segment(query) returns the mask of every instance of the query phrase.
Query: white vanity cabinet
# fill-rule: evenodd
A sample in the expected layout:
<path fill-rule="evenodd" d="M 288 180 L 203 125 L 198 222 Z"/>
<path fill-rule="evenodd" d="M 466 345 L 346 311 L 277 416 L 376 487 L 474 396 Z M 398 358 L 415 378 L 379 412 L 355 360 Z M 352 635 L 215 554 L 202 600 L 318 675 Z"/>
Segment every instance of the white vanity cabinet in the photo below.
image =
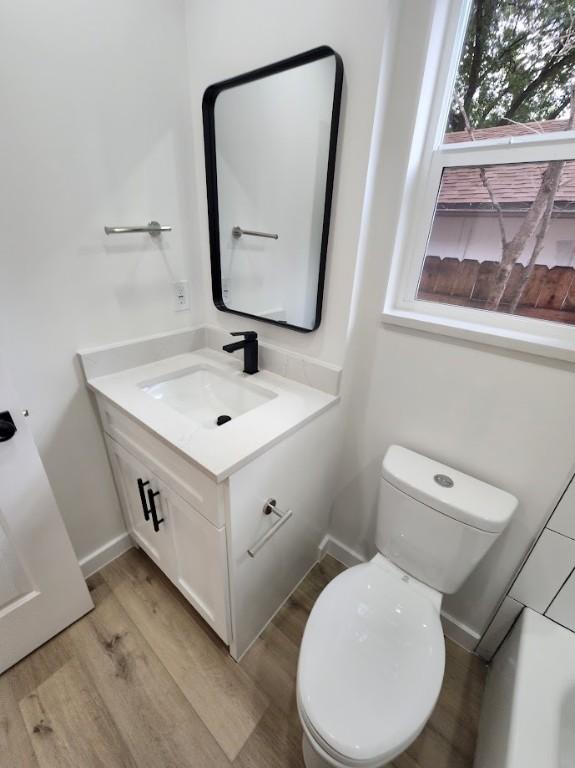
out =
<path fill-rule="evenodd" d="M 134 541 L 167 575 L 195 608 L 225 642 L 229 641 L 229 624 L 226 539 L 224 527 L 216 528 L 192 506 L 155 475 L 153 466 L 146 465 L 108 435 L 106 443 L 127 526 Z M 152 504 L 156 519 L 152 516 Z M 151 499 L 148 492 L 155 494 Z"/>
<path fill-rule="evenodd" d="M 233 657 L 238 660 L 317 560 L 320 544 L 327 530 L 330 503 L 329 489 L 335 487 L 330 452 L 326 448 L 333 440 L 337 408 L 331 408 L 318 415 L 218 482 L 169 445 L 103 397 L 97 396 L 108 451 L 127 526 L 135 543 L 153 559 L 206 621 L 229 646 Z M 265 508 L 268 498 L 277 502 L 273 511 Z"/>
<path fill-rule="evenodd" d="M 229 497 L 227 531 L 230 556 L 230 585 L 233 621 L 232 656 L 238 648 L 240 656 L 262 629 L 318 558 L 318 547 L 327 532 L 331 490 L 335 485 L 329 447 L 332 443 L 336 409 L 332 409 L 303 427 L 230 476 L 228 481 Z M 283 519 L 273 514 L 263 515 L 263 503 L 270 498 L 275 500 L 283 517 L 291 512 L 290 518 L 282 524 Z M 282 526 L 257 550 L 258 545 L 273 527 Z"/>

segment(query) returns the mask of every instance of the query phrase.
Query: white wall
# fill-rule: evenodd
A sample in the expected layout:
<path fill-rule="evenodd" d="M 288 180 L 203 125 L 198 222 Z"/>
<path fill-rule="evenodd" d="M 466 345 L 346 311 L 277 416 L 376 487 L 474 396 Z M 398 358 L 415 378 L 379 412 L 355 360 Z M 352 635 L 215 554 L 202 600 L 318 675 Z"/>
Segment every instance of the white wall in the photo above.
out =
<path fill-rule="evenodd" d="M 183 0 L 59 0 L 55 2 L 1 0 L 0 49 L 0 101 L 3 105 L 0 126 L 0 268 L 2 345 L 24 404 L 30 409 L 32 429 L 77 553 L 81 558 L 124 530 L 97 422 L 74 356 L 79 348 L 182 327 L 200 319 L 202 280 L 192 262 L 191 234 L 195 226 L 195 205 L 191 194 L 190 117 Z M 105 237 L 104 224 L 145 223 L 154 217 L 175 227 L 159 247 L 147 234 Z M 190 279 L 192 312 L 173 313 L 171 281 Z"/>
<path fill-rule="evenodd" d="M 194 153 L 197 159 L 196 188 L 200 197 L 199 248 L 206 259 L 209 252 L 201 116 L 201 101 L 205 88 L 213 83 L 324 44 L 329 45 L 343 57 L 345 71 L 327 271 L 323 321 L 319 330 L 311 334 L 301 334 L 253 321 L 249 324 L 267 340 L 334 363 L 342 363 L 344 358 L 350 302 L 358 243 L 382 44 L 388 25 L 389 12 L 387 0 L 362 0 L 359 4 L 350 0 L 252 0 L 247 2 L 187 0 L 194 135 Z M 242 318 L 218 311 L 209 300 L 206 318 L 209 323 L 233 330 L 243 328 L 246 323 Z M 204 289 L 207 296 L 211 296 L 211 286 L 207 272 Z"/>
<path fill-rule="evenodd" d="M 566 484 L 575 463 L 575 439 L 573 398 L 574 376 L 570 365 L 441 337 L 384 326 L 379 319 L 408 166 L 408 155 L 424 68 L 424 54 L 434 4 L 422 4 L 416 0 L 402 0 L 394 68 L 388 68 L 382 87 L 381 115 L 384 136 L 374 159 L 376 163 L 365 249 L 360 255 L 350 348 L 344 373 L 344 396 L 347 410 L 344 453 L 340 468 L 341 484 L 332 519 L 333 534 L 347 545 L 369 555 L 374 552 L 373 536 L 381 458 L 388 444 L 398 443 L 489 481 L 517 495 L 521 505 L 511 525 L 457 595 L 446 599 L 444 607 L 456 620 L 478 633 L 482 631 L 518 564 Z"/>

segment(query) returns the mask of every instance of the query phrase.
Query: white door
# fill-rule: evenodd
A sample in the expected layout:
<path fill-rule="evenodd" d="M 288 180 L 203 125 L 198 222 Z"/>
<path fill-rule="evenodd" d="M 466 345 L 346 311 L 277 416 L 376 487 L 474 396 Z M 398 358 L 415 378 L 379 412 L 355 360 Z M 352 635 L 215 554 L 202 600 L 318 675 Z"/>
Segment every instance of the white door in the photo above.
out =
<path fill-rule="evenodd" d="M 0 673 L 8 668 L 91 609 L 93 605 L 26 420 L 21 413 L 22 406 L 8 380 L 6 371 L 0 358 Z"/>

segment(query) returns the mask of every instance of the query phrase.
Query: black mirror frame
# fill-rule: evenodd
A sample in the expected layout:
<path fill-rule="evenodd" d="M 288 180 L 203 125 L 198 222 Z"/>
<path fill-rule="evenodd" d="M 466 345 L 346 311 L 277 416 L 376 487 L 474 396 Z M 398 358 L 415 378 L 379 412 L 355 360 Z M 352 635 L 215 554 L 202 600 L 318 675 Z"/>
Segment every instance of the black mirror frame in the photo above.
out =
<path fill-rule="evenodd" d="M 321 46 L 311 50 L 209 86 L 204 93 L 202 104 L 209 231 L 212 291 L 213 301 L 218 310 L 231 313 L 304 333 L 308 333 L 318 329 L 321 322 L 333 189 L 343 78 L 343 62 L 339 54 L 328 46 Z M 214 109 L 217 96 L 225 90 L 325 58 L 334 56 L 335 62 L 335 79 L 327 170 L 325 200 L 321 243 L 315 320 L 312 328 L 306 328 L 244 312 L 228 308 L 224 303 L 222 295 L 218 194 L 216 156 L 216 143 Z"/>

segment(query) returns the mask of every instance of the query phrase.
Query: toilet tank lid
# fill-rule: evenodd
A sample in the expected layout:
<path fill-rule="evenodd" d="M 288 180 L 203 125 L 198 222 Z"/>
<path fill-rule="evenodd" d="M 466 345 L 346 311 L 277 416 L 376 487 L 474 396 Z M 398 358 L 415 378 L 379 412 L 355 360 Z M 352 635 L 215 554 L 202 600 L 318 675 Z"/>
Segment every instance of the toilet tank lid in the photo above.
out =
<path fill-rule="evenodd" d="M 392 485 L 415 499 L 452 518 L 486 532 L 498 533 L 506 527 L 518 504 L 517 499 L 511 494 L 482 481 L 412 451 L 393 444 L 387 449 L 382 466 L 382 477 Z"/>

